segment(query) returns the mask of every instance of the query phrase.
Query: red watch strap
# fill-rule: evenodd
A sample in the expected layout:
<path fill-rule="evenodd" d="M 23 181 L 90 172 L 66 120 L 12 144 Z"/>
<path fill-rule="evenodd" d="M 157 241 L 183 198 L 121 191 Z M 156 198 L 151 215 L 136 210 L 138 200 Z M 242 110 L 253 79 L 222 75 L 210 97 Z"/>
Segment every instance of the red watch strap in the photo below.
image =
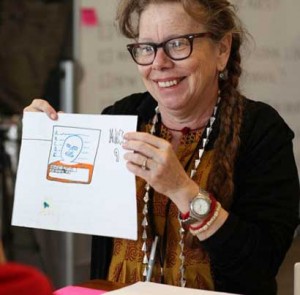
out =
<path fill-rule="evenodd" d="M 185 213 L 180 213 L 180 216 L 182 220 L 186 220 L 188 217 L 189 219 L 190 213 L 189 211 Z"/>

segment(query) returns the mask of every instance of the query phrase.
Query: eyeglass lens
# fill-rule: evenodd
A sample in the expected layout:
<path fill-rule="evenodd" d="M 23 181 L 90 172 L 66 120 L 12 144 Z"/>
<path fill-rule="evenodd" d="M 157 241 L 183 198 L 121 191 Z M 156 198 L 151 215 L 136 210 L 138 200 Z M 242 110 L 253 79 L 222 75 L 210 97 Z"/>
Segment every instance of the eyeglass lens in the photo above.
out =
<path fill-rule="evenodd" d="M 180 36 L 166 41 L 159 44 L 153 43 L 138 43 L 126 45 L 132 57 L 137 64 L 142 65 L 148 65 L 152 64 L 156 56 L 157 50 L 161 47 L 164 51 L 167 56 L 174 60 L 182 60 L 188 58 L 191 54 L 193 50 L 193 44 L 194 38 L 204 38 L 206 37 L 213 38 L 213 35 L 209 32 L 203 32 L 199 33 Z"/>
<path fill-rule="evenodd" d="M 139 64 L 150 64 L 154 61 L 156 54 L 157 48 L 162 47 L 166 55 L 170 57 L 171 59 L 178 60 L 187 58 L 191 53 L 191 41 L 186 37 L 182 37 L 180 38 L 172 39 L 168 41 L 158 45 L 154 44 L 137 44 L 131 49 L 131 53 L 135 61 Z"/>

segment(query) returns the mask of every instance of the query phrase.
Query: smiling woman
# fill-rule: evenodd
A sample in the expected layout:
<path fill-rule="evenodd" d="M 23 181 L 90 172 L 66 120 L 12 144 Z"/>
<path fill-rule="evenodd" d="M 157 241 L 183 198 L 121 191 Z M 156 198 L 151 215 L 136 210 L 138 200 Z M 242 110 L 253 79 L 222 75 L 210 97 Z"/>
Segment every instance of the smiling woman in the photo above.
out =
<path fill-rule="evenodd" d="M 241 69 L 240 47 L 244 38 L 244 32 L 233 7 L 227 0 L 123 0 L 119 2 L 118 21 L 121 32 L 135 41 L 127 46 L 147 89 L 145 93 L 133 94 L 104 109 L 103 114 L 138 115 L 138 131 L 125 134 L 123 148 L 127 151 L 124 156 L 127 162 L 127 169 L 136 175 L 138 215 L 138 241 L 93 237 L 91 269 L 93 278 L 104 278 L 116 282 L 131 283 L 150 278 L 148 265 L 151 246 L 158 239 L 156 256 L 151 255 L 151 281 L 179 286 L 244 294 L 276 294 L 276 273 L 291 243 L 298 220 L 299 181 L 293 154 L 292 142 L 294 134 L 275 110 L 266 104 L 245 98 L 238 88 Z M 52 119 L 57 117 L 57 113 L 45 100 L 35 100 L 24 111 L 44 111 Z"/>

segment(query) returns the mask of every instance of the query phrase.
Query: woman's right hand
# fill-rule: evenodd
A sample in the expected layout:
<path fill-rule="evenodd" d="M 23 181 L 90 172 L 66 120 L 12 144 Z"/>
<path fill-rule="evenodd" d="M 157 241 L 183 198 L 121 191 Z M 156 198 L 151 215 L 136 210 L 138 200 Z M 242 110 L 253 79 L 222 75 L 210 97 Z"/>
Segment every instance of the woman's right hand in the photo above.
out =
<path fill-rule="evenodd" d="M 24 108 L 23 112 L 45 112 L 48 116 L 50 118 L 54 120 L 56 120 L 58 117 L 56 110 L 45 100 L 43 99 L 34 99 L 30 105 Z"/>

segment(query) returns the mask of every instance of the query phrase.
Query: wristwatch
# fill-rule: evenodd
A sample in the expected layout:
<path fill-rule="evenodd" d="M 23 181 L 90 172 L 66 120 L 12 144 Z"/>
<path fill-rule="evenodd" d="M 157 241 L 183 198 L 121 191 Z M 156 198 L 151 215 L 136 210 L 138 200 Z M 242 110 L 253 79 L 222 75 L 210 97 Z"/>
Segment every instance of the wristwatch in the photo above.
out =
<path fill-rule="evenodd" d="M 193 199 L 190 203 L 190 208 L 189 215 L 186 219 L 182 219 L 182 223 L 185 225 L 189 225 L 202 220 L 210 213 L 211 205 L 212 201 L 209 195 L 209 193 L 204 190 L 201 189 L 199 192 Z"/>

